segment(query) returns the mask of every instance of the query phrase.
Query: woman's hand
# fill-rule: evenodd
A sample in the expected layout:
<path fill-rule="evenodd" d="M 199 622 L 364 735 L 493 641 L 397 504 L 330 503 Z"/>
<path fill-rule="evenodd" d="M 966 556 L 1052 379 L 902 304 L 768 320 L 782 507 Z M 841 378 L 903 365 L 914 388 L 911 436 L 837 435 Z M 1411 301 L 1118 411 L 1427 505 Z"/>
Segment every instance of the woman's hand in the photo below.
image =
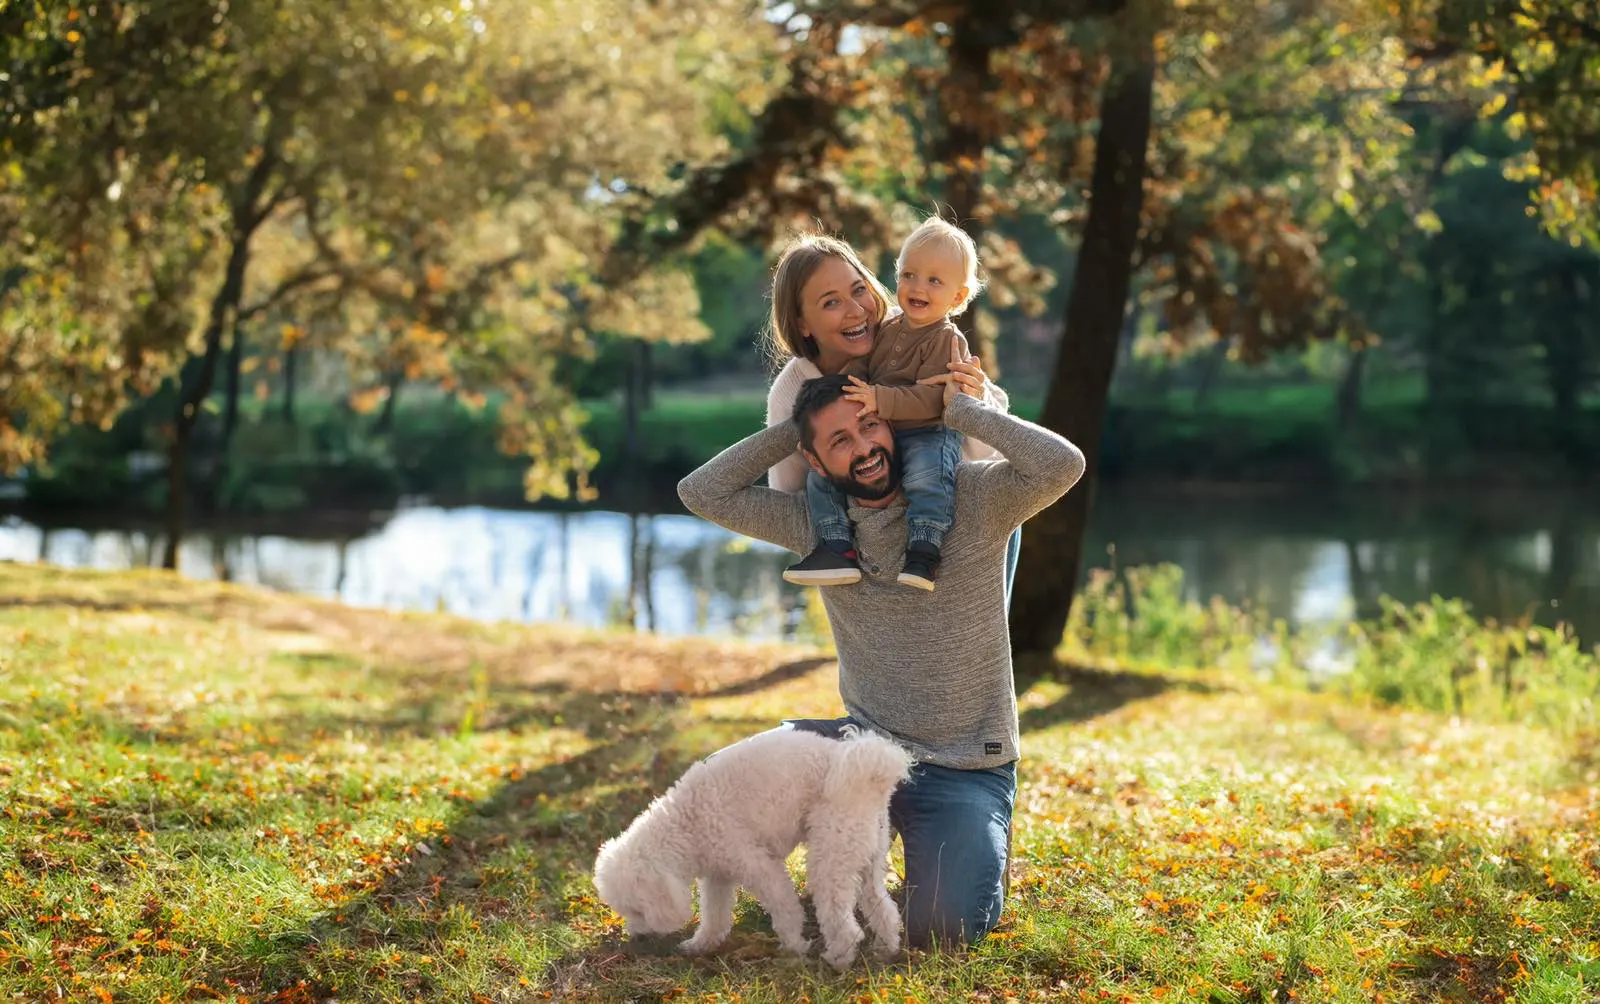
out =
<path fill-rule="evenodd" d="M 925 378 L 918 381 L 918 385 L 931 385 L 942 384 L 944 388 L 944 406 L 948 406 L 958 392 L 982 399 L 987 378 L 982 368 L 981 361 L 975 356 L 968 357 L 963 355 L 960 346 L 953 340 L 951 344 L 950 360 L 947 364 L 948 373 Z"/>
<path fill-rule="evenodd" d="M 863 406 L 857 417 L 878 411 L 877 404 L 875 386 L 864 381 L 854 376 L 849 376 L 852 386 L 844 392 L 844 398 Z"/>

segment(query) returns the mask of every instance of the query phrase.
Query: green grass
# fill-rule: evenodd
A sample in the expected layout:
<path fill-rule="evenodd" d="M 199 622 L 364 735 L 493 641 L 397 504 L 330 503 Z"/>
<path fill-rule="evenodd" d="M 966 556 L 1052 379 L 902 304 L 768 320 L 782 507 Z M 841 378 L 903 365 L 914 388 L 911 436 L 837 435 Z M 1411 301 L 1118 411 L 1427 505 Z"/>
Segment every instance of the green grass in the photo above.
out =
<path fill-rule="evenodd" d="M 762 913 L 747 901 L 725 950 L 695 961 L 664 952 L 666 941 L 626 942 L 587 879 L 594 851 L 701 754 L 793 715 L 837 713 L 833 663 L 819 650 L 470 623 L 438 615 L 391 615 L 149 573 L 96 574 L 0 564 L 0 996 L 22 999 L 534 1000 L 692 1000 L 1478 1001 L 1571 1002 L 1600 991 L 1600 762 L 1592 732 L 1573 735 L 1510 722 L 1476 723 L 1241 682 L 1236 674 L 1134 672 L 1063 665 L 1020 697 L 1025 751 L 1017 809 L 1013 896 L 1001 930 L 968 955 L 925 955 L 836 975 L 815 960 L 780 959 Z"/>

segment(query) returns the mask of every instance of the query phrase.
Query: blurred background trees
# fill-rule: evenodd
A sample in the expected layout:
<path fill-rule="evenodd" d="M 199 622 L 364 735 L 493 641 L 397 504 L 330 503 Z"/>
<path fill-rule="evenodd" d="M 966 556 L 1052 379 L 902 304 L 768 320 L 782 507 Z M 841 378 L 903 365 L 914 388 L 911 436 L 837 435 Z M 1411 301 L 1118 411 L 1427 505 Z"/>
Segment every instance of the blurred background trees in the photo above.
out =
<path fill-rule="evenodd" d="M 755 425 L 765 373 L 756 349 L 772 250 L 798 227 L 839 231 L 880 264 L 921 214 L 943 211 L 978 239 L 991 285 L 964 324 L 1023 412 L 1068 435 L 1091 453 L 1090 482 L 1030 525 L 1012 626 L 1020 650 L 1048 650 L 1062 636 L 1099 476 L 1341 483 L 1583 479 L 1600 451 L 1600 232 L 1595 211 L 1600 118 L 1600 7 L 1585 0 L 1250 0 L 1227 4 L 1166 0 L 626 3 L 186 0 L 78 3 L 41 0 L 0 9 L 0 228 L 0 464 L 38 505 L 161 509 L 170 565 L 191 509 L 220 512 L 391 504 L 403 494 L 506 503 L 511 497 L 668 506 L 675 477 Z"/>

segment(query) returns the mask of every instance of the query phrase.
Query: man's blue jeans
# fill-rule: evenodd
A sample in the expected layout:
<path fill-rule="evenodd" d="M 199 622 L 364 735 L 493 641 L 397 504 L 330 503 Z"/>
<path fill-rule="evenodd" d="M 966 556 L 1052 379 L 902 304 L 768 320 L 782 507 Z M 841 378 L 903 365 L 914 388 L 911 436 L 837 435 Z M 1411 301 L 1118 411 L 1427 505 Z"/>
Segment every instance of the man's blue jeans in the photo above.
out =
<path fill-rule="evenodd" d="M 1004 904 L 1011 826 L 1016 787 L 1015 762 L 981 770 L 958 770 L 927 764 L 916 764 L 908 781 L 895 791 L 890 804 L 891 824 L 902 840 L 905 863 L 903 913 L 908 944 L 915 947 L 954 947 L 979 941 L 998 924 Z M 799 719 L 785 721 L 786 726 L 838 738 L 849 717 L 838 719 Z"/>
<path fill-rule="evenodd" d="M 916 947 L 952 947 L 979 942 L 999 921 L 1004 904 L 1010 832 L 1016 787 L 1016 763 L 978 770 L 958 770 L 922 763 L 913 768 L 911 779 L 895 792 L 890 805 L 891 824 L 902 837 L 905 862 L 904 913 L 907 943 Z"/>

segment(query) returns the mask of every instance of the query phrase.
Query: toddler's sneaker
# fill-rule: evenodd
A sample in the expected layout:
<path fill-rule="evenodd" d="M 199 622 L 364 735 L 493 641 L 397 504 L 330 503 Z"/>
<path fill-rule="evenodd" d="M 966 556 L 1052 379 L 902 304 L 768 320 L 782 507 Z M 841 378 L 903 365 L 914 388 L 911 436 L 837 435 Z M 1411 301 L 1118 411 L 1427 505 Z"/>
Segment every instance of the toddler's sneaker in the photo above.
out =
<path fill-rule="evenodd" d="M 793 584 L 811 586 L 830 586 L 854 584 L 861 580 L 862 573 L 857 560 L 857 552 L 846 544 L 842 549 L 824 543 L 816 548 L 801 561 L 787 568 L 783 574 L 783 579 Z"/>
<path fill-rule="evenodd" d="M 935 573 L 941 561 L 941 551 L 932 545 L 920 542 L 910 544 L 907 550 L 902 570 L 896 580 L 901 584 L 924 590 L 931 591 L 935 589 Z"/>

